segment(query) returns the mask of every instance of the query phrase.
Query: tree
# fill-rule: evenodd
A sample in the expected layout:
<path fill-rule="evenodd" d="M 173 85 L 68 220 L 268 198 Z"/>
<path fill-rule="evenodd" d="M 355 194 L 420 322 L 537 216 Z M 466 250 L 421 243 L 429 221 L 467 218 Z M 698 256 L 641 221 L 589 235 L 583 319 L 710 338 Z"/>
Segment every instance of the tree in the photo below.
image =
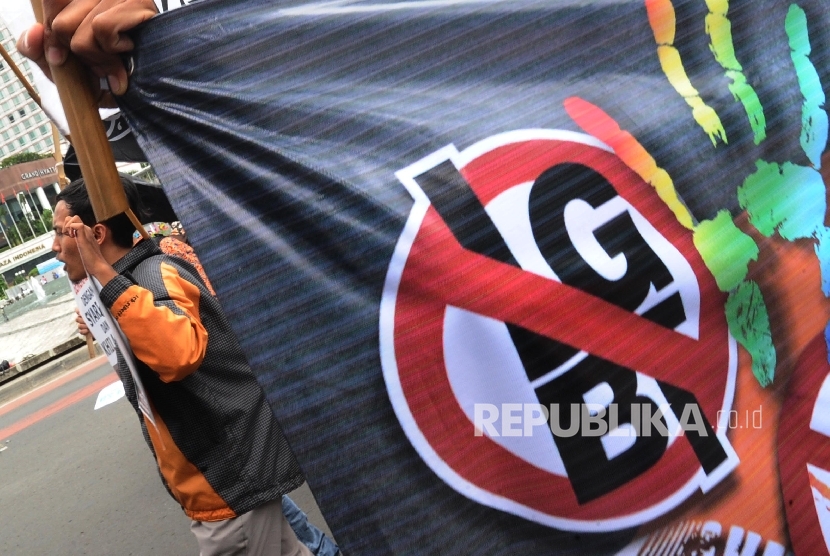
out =
<path fill-rule="evenodd" d="M 14 227 L 8 227 L 5 229 L 6 235 L 7 235 L 12 246 L 16 246 L 21 244 L 25 240 L 22 240 L 20 235 Z"/>
<path fill-rule="evenodd" d="M 48 231 L 44 226 L 45 222 L 45 218 L 43 224 L 40 220 L 40 218 L 35 217 L 30 219 L 31 223 L 36 235 L 39 236 L 44 234 Z"/>
<path fill-rule="evenodd" d="M 15 221 L 18 227 L 4 225 L 6 234 L 13 245 L 18 245 L 46 233 L 52 229 L 52 223 L 53 215 L 52 211 L 44 210 L 42 214 L 43 222 L 34 214 L 29 215 Z M 31 223 L 31 229 L 28 227 Z M 32 235 L 32 229 L 35 235 Z"/>
<path fill-rule="evenodd" d="M 31 152 L 21 152 L 23 153 L 18 153 L 5 158 L 0 161 L 0 168 L 5 168 L 16 164 L 38 160 L 51 157 L 53 155 L 47 154 L 42 154 Z"/>

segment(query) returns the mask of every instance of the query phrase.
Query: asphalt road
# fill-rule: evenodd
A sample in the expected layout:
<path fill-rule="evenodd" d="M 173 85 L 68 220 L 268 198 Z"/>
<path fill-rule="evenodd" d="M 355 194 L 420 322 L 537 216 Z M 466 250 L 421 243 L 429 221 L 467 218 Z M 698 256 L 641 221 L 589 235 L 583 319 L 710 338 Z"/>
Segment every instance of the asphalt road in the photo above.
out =
<path fill-rule="evenodd" d="M 135 412 L 124 398 L 94 411 L 98 391 L 118 379 L 104 358 L 99 358 L 64 375 L 52 382 L 0 407 L 0 553 L 7 556 L 70 555 L 198 555 L 198 547 L 189 529 L 190 521 L 162 486 L 153 458 L 142 437 Z M 290 495 L 315 524 L 329 532 L 306 485 Z"/>

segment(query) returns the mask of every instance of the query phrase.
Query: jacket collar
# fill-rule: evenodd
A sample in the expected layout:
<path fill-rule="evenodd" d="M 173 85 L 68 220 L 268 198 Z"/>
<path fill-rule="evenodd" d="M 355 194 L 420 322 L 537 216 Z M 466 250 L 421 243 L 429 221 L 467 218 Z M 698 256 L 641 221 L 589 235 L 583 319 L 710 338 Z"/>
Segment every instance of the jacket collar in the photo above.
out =
<path fill-rule="evenodd" d="M 142 261 L 152 256 L 162 254 L 162 252 L 156 244 L 152 240 L 143 239 L 138 242 L 127 254 L 113 264 L 113 268 L 120 274 L 133 269 Z"/>

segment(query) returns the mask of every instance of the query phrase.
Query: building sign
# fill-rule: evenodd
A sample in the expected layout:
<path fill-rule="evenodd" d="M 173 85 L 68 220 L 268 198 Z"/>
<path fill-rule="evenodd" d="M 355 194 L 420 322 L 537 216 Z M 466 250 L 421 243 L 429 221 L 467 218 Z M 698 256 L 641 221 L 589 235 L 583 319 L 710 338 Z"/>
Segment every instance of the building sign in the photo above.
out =
<path fill-rule="evenodd" d="M 25 243 L 0 255 L 0 272 L 5 272 L 18 265 L 25 262 L 47 253 L 50 249 L 53 241 L 53 232 Z"/>
<path fill-rule="evenodd" d="M 25 180 L 57 173 L 56 167 L 54 166 L 49 168 L 34 170 L 36 171 L 22 173 L 20 176 L 21 180 Z"/>
<path fill-rule="evenodd" d="M 43 159 L 20 163 L 12 166 L 0 169 L 0 191 L 8 197 L 12 195 L 24 187 L 35 189 L 39 187 L 45 187 L 56 182 L 58 175 L 54 158 L 49 157 Z"/>

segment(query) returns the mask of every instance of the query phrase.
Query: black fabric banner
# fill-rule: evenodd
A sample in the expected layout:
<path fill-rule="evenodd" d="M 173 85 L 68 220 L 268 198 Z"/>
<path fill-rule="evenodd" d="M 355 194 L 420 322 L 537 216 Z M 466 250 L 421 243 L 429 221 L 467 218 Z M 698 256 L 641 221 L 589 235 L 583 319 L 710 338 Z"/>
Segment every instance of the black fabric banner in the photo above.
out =
<path fill-rule="evenodd" d="M 335 536 L 346 554 L 742 554 L 827 553 L 830 498 L 830 394 L 821 394 L 828 368 L 824 332 L 828 317 L 826 191 L 819 171 L 828 136 L 824 97 L 830 78 L 830 15 L 824 2 L 686 0 L 306 2 L 205 1 L 157 17 L 138 30 L 130 89 L 119 103 L 196 249 Z"/>

